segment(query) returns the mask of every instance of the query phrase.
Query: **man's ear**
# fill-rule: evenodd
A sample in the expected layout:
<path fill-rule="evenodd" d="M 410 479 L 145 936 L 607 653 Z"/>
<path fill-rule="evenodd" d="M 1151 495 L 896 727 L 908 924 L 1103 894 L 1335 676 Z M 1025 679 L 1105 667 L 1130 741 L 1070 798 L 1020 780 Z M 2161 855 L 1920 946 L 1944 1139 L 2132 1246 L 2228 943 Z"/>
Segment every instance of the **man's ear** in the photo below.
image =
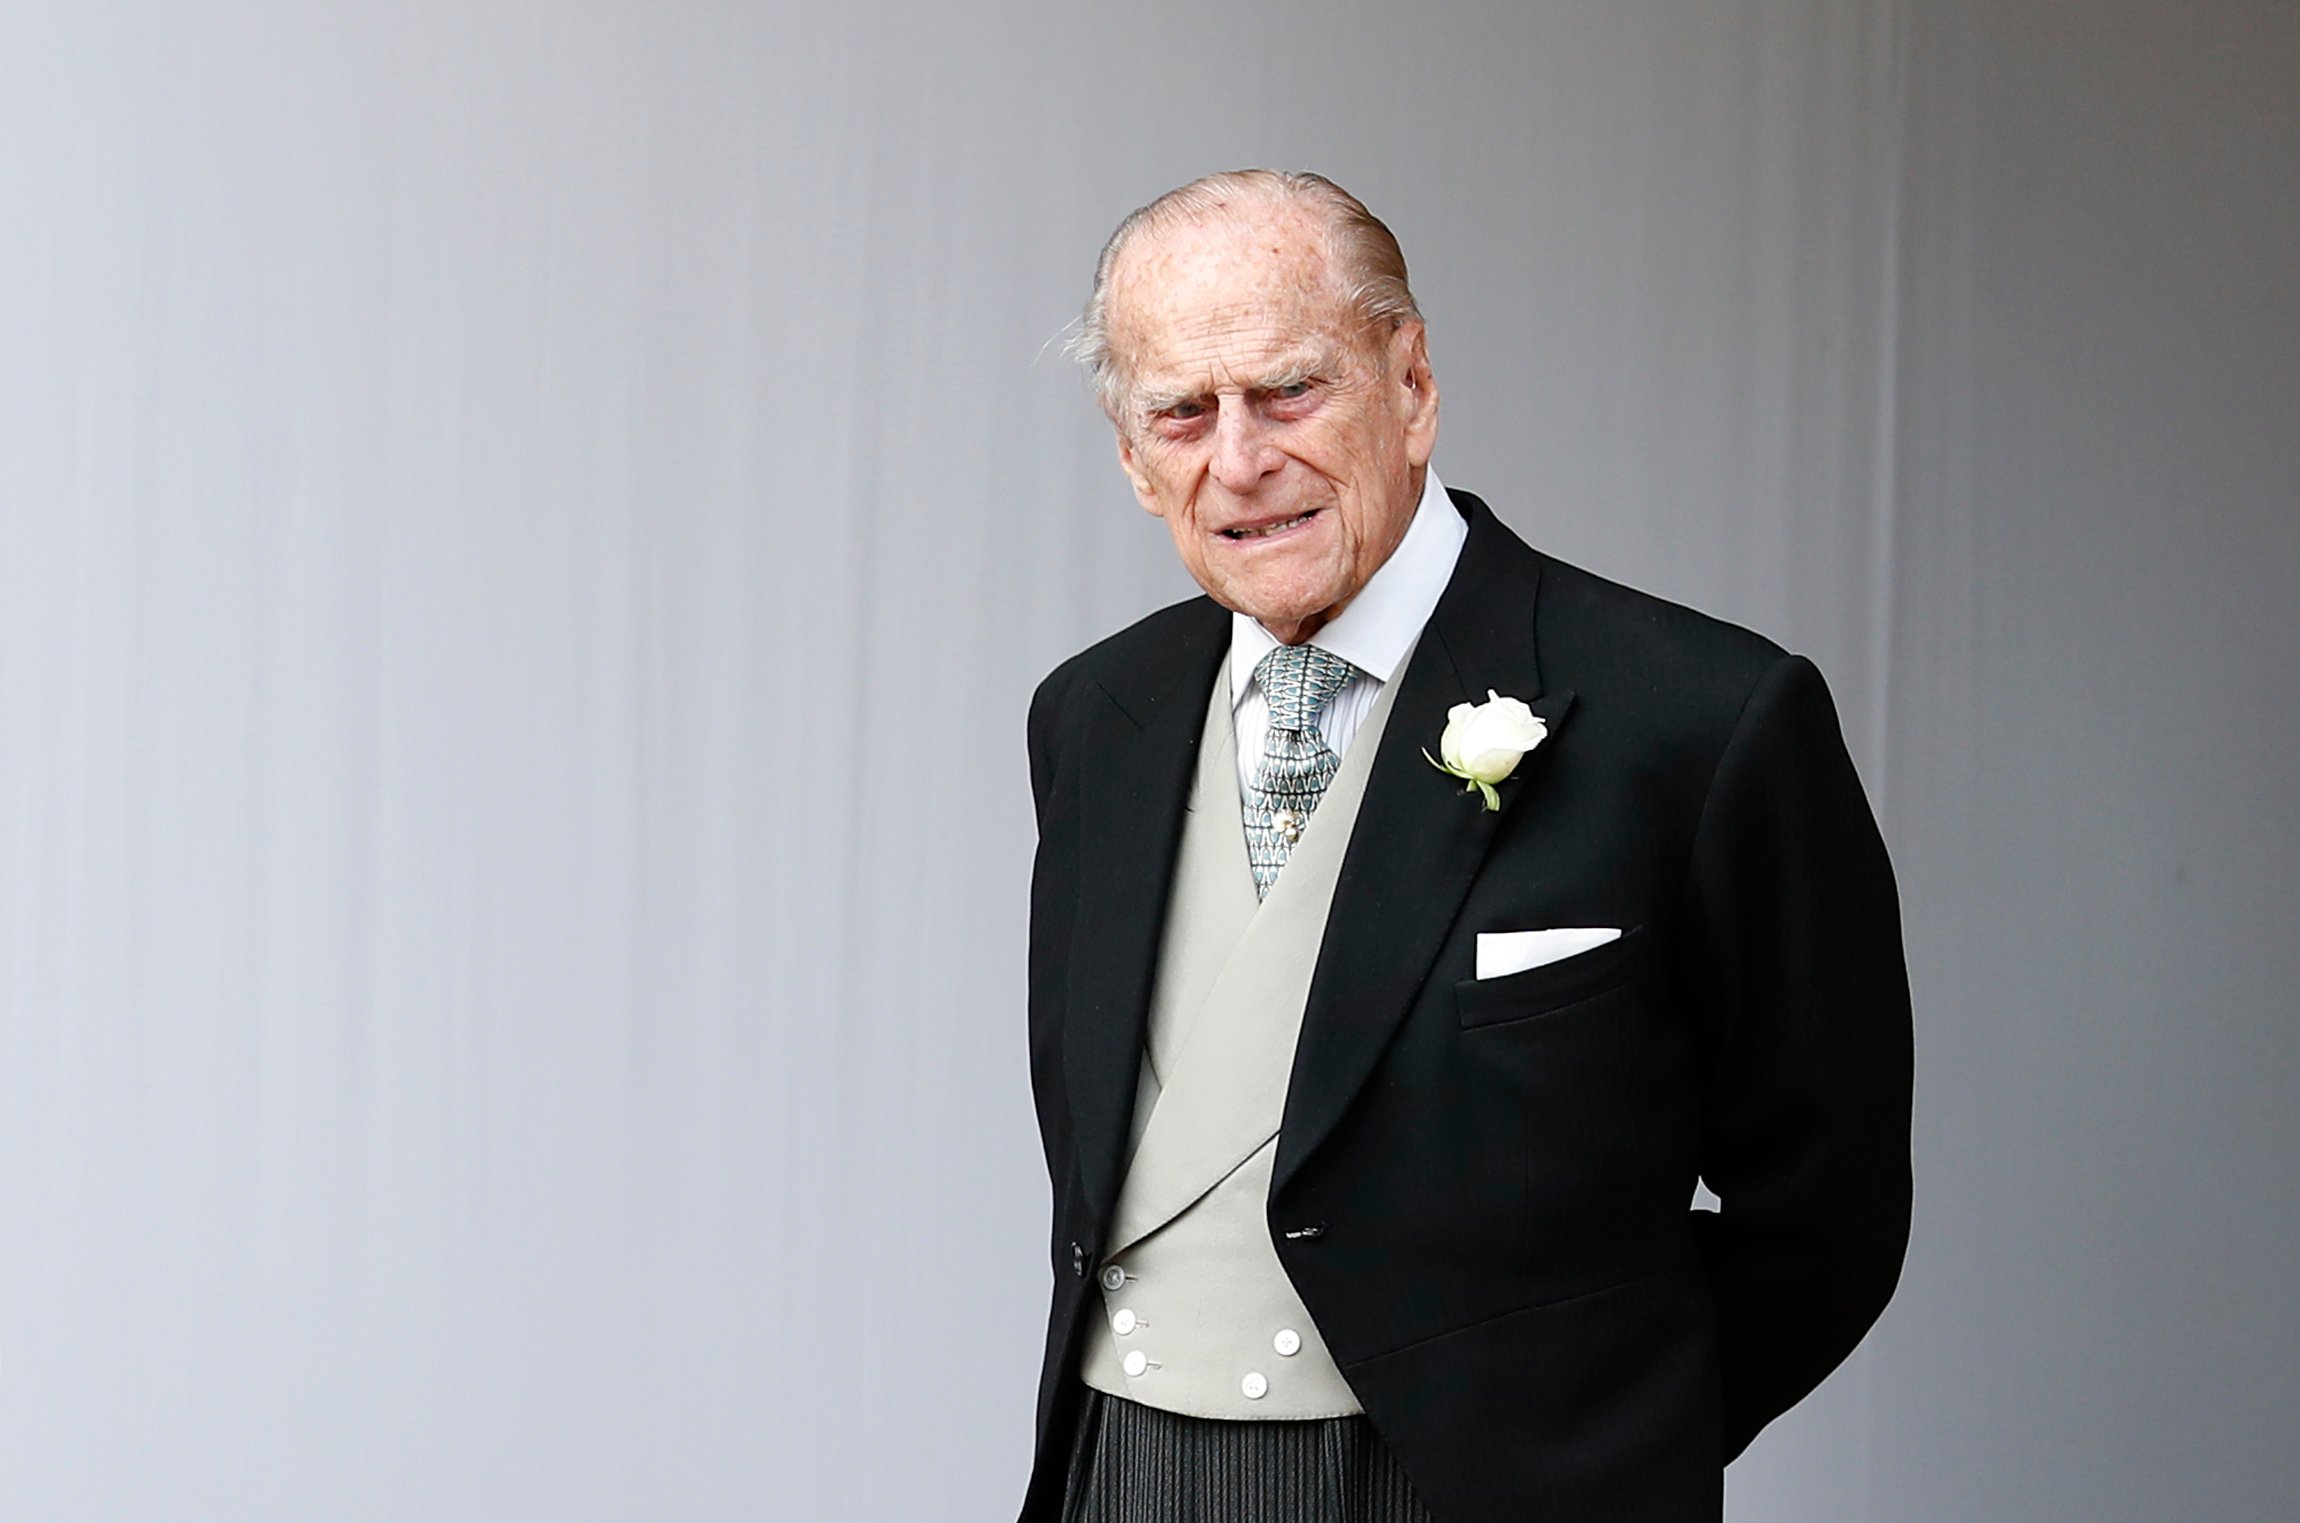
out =
<path fill-rule="evenodd" d="M 1119 462 L 1143 508 L 1155 516 L 1164 517 L 1163 510 L 1148 478 L 1141 470 L 1131 445 L 1123 430 L 1119 428 L 1116 432 L 1116 445 Z"/>
<path fill-rule="evenodd" d="M 1426 465 L 1434 451 L 1438 431 L 1439 393 L 1426 350 L 1426 328 L 1420 321 L 1409 321 L 1401 325 L 1391 338 L 1392 373 L 1398 377 L 1399 397 L 1409 462 L 1416 467 Z"/>

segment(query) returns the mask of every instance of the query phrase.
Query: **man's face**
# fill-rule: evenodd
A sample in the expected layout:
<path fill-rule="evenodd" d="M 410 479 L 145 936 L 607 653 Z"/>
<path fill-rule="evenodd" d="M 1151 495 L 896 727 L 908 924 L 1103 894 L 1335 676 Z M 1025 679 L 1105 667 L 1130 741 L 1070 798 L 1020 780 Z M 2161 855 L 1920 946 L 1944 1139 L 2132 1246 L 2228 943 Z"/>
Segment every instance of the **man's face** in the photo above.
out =
<path fill-rule="evenodd" d="M 1247 205 L 1213 219 L 1147 234 L 1126 250 L 1110 279 L 1111 352 L 1126 381 L 1117 425 L 1119 458 L 1144 508 L 1165 520 L 1186 569 L 1216 602 L 1254 617 L 1286 644 L 1306 639 L 1347 605 L 1400 542 L 1414 513 L 1437 430 L 1437 395 L 1419 322 L 1370 334 L 1331 278 L 1317 217 L 1306 209 Z"/>

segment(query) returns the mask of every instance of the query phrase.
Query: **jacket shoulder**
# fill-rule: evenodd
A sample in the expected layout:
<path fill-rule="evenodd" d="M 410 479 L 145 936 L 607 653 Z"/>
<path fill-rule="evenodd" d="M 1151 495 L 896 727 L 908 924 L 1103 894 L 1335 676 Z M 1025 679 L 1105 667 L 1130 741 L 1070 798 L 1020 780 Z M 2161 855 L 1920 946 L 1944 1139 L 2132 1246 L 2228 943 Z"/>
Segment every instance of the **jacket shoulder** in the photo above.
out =
<path fill-rule="evenodd" d="M 1132 693 L 1158 689 L 1195 653 L 1226 632 L 1229 614 L 1209 598 L 1201 595 L 1157 610 L 1061 662 L 1039 683 L 1030 706 L 1034 731 L 1083 687 L 1097 687 L 1124 703 Z"/>
<path fill-rule="evenodd" d="M 1065 735 L 1075 728 L 1081 696 L 1101 692 L 1139 723 L 1145 725 L 1177 689 L 1177 678 L 1201 665 L 1226 644 L 1229 614 L 1203 595 L 1156 611 L 1062 662 L 1038 684 L 1030 704 L 1027 727 L 1034 795 L 1042 812 L 1056 784 Z"/>
<path fill-rule="evenodd" d="M 1681 604 L 1635 589 L 1537 551 L 1542 570 L 1536 623 L 1546 678 L 1589 692 L 1627 688 L 1640 692 L 1645 702 L 1729 722 L 1759 683 L 1789 653 L 1765 636 Z"/>

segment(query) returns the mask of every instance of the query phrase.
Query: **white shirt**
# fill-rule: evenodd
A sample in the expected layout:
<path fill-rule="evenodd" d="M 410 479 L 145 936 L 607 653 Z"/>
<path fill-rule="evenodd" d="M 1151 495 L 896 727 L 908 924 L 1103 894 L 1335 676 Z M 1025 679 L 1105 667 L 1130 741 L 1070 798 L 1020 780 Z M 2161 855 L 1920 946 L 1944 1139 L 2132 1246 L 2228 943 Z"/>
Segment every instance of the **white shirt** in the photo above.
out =
<path fill-rule="evenodd" d="M 1319 732 L 1337 755 L 1345 755 L 1386 682 L 1394 680 L 1451 578 L 1468 529 L 1432 469 L 1425 469 L 1425 488 L 1401 543 L 1342 612 L 1313 635 L 1308 642 L 1348 661 L 1356 670 L 1319 715 Z M 1249 790 L 1263 750 L 1268 723 L 1268 703 L 1253 675 L 1257 662 L 1279 642 L 1252 617 L 1233 611 L 1229 672 L 1241 796 Z"/>

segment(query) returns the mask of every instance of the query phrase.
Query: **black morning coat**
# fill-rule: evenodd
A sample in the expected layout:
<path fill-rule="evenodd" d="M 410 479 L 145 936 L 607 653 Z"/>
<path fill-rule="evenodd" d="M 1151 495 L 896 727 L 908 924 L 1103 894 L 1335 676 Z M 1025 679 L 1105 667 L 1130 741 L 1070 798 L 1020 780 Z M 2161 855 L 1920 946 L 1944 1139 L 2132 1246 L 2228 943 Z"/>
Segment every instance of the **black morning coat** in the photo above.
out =
<path fill-rule="evenodd" d="M 1722 1511 L 1722 1466 L 1848 1355 L 1892 1294 L 1908 1240 L 1912 1035 L 1896 893 L 1885 851 L 1817 668 L 1751 633 L 1614 584 L 1531 550 L 1470 494 L 1453 493 L 1469 532 L 1455 570 L 1404 672 L 1339 879 L 1294 1059 L 1267 1214 L 1275 1251 L 1368 1416 L 1441 1523 L 1716 1520 Z M 1078 1403 L 1081 1327 L 1101 1309 L 1093 1274 L 1119 1192 L 1163 913 L 1208 693 L 1229 646 L 1229 614 L 1203 597 L 1160 611 L 1064 663 L 1037 690 L 1027 731 L 1038 823 L 1028 955 L 1030 1066 L 1053 1195 L 1053 1290 L 1024 1523 L 1057 1523 Z M 1500 788 L 1499 812 L 1431 765 L 1450 707 L 1493 691 L 1528 701 L 1549 734 Z M 1473 976 L 1479 931 L 1618 926 L 1618 941 L 1546 966 L 1482 981 Z M 1723 1202 L 1717 1213 L 1688 1208 L 1697 1177 Z"/>

